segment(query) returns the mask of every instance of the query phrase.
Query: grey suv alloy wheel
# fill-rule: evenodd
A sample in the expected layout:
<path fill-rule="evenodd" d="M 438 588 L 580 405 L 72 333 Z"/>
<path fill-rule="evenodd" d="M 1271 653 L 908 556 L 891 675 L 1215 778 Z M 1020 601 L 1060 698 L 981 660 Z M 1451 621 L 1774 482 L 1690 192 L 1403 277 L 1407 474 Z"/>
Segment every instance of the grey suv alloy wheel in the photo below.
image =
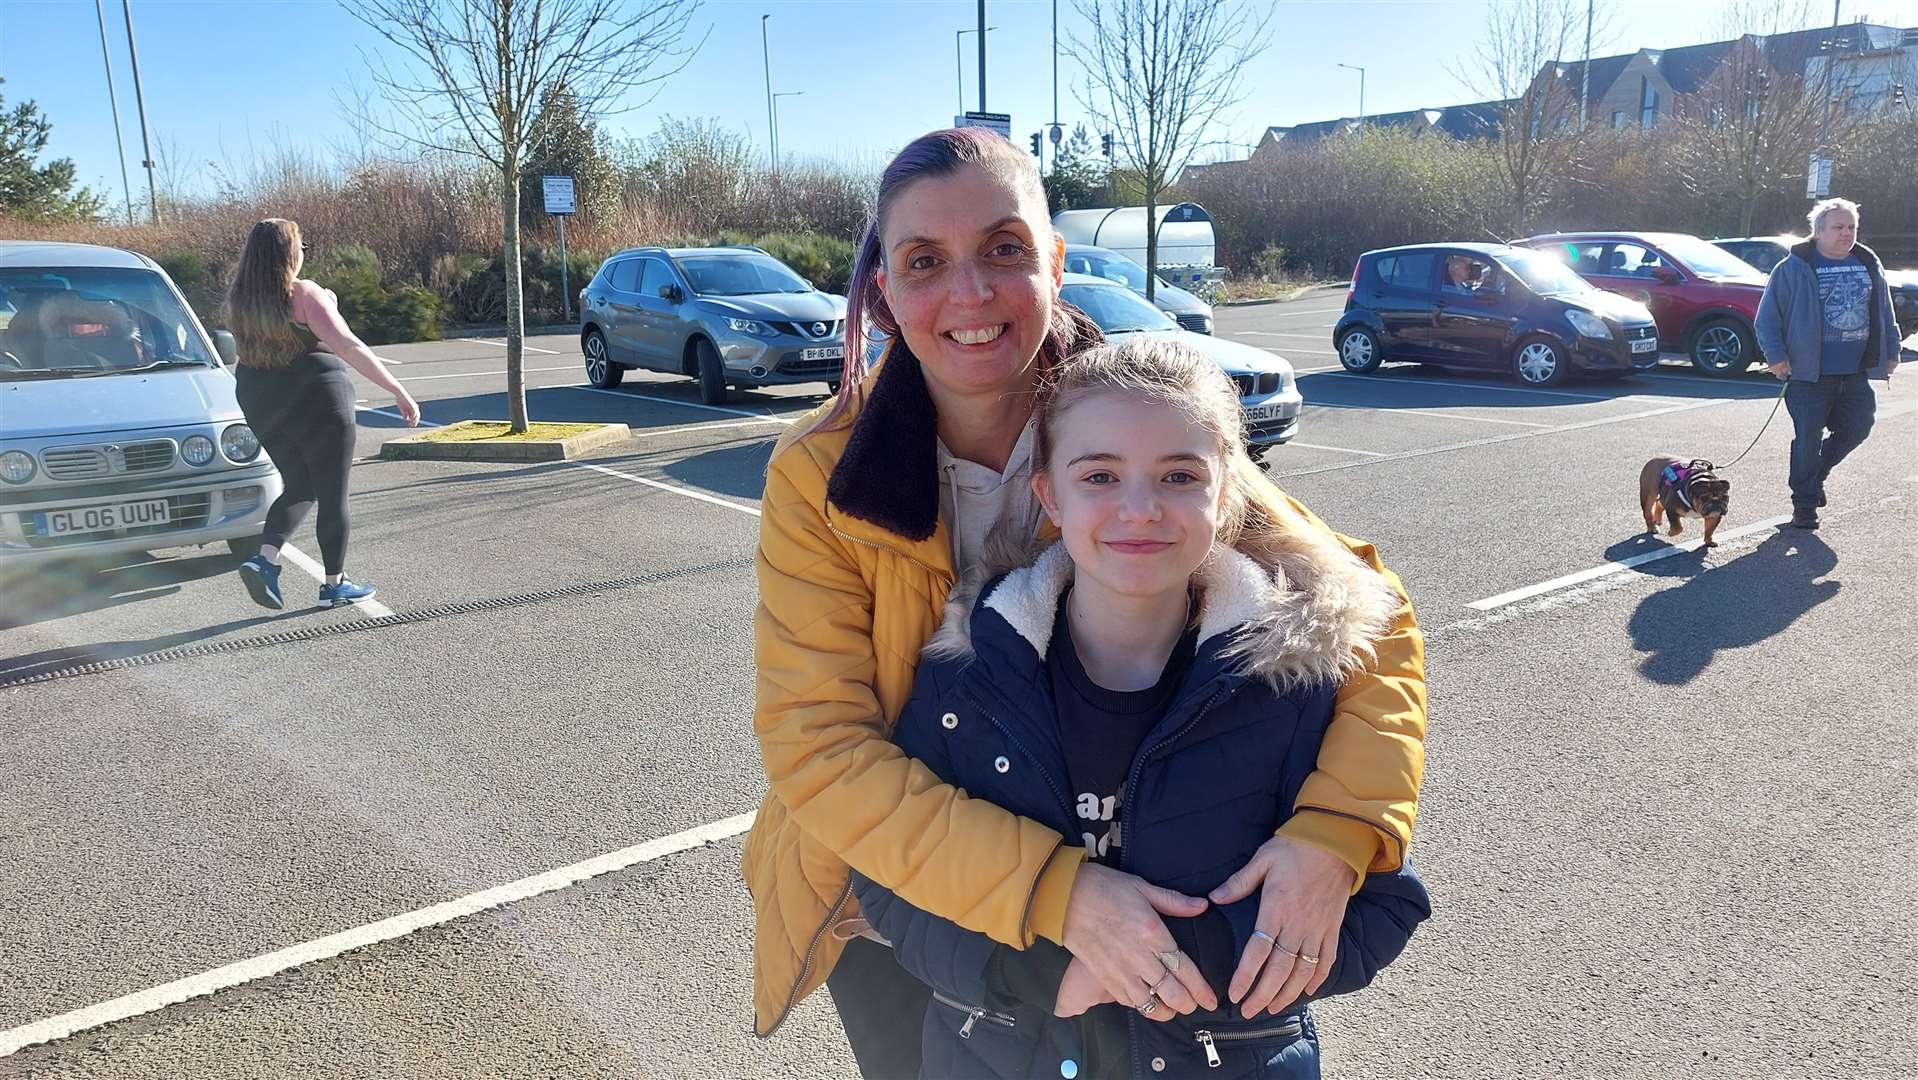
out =
<path fill-rule="evenodd" d="M 582 344 L 587 377 L 595 388 L 610 389 L 620 385 L 625 372 L 624 368 L 610 361 L 603 335 L 597 330 L 591 330 L 584 336 Z"/>

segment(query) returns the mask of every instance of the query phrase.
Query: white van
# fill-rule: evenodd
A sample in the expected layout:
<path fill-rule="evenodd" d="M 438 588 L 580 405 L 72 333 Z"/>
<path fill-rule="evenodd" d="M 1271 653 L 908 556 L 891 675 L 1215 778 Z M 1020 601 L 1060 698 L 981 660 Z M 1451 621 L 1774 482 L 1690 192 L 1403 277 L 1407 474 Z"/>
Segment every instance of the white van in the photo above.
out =
<path fill-rule="evenodd" d="M 107 556 L 189 545 L 224 543 L 238 555 L 256 549 L 268 507 L 282 492 L 282 480 L 243 418 L 235 397 L 233 338 L 223 330 L 209 335 L 164 272 L 145 256 L 104 246 L 0 240 L 0 571 L 53 558 Z"/>

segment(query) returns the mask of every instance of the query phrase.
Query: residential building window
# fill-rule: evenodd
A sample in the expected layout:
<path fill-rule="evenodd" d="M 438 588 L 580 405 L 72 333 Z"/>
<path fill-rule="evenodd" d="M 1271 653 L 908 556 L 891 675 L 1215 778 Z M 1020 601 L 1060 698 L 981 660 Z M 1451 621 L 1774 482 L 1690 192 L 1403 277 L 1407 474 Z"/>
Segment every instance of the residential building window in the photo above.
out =
<path fill-rule="evenodd" d="M 1639 120 L 1640 126 L 1647 128 L 1652 127 L 1657 111 L 1659 96 L 1657 92 L 1649 86 L 1649 78 L 1642 78 L 1640 115 Z"/>
<path fill-rule="evenodd" d="M 1622 111 L 1614 111 L 1612 114 L 1612 127 L 1616 129 L 1622 129 L 1626 123 L 1626 114 Z"/>

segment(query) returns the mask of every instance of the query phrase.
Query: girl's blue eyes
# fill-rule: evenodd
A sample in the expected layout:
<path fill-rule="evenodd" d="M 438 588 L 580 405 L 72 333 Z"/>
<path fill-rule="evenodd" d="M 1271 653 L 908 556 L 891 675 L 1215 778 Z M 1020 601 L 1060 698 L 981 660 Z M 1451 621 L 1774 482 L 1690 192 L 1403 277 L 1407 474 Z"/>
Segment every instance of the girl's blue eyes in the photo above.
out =
<path fill-rule="evenodd" d="M 1164 478 L 1165 482 L 1180 486 L 1195 483 L 1202 482 L 1196 474 L 1182 470 L 1170 473 Z M 1081 477 L 1082 481 L 1097 486 L 1104 486 L 1117 481 L 1117 477 L 1108 472 L 1097 472 Z"/>

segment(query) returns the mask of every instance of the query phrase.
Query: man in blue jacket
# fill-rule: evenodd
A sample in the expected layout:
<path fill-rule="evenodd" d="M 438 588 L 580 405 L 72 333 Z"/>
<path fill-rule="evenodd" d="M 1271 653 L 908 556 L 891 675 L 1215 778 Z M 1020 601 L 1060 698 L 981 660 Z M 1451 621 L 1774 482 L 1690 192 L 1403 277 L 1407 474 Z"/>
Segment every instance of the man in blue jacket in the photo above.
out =
<path fill-rule="evenodd" d="M 1889 287 L 1880 260 L 1869 248 L 1857 243 L 1858 204 L 1836 197 L 1817 203 L 1807 215 L 1814 235 L 1773 268 L 1756 316 L 1757 341 L 1774 376 L 1790 381 L 1784 399 L 1795 428 L 1789 471 L 1794 528 L 1817 529 L 1819 508 L 1825 505 L 1824 481 L 1834 466 L 1864 441 L 1875 421 L 1875 396 L 1867 379 L 1888 379 L 1898 363 L 1900 344 Z"/>

